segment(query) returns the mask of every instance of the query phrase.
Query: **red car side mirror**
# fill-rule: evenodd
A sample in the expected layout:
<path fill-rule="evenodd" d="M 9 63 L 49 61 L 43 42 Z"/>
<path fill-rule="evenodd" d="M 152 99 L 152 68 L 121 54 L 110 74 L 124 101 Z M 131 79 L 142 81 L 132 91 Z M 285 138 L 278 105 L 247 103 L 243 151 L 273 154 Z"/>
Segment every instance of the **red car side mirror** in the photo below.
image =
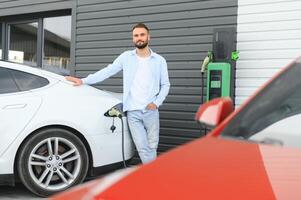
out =
<path fill-rule="evenodd" d="M 195 120 L 198 122 L 208 125 L 212 126 L 216 126 L 219 124 L 228 116 L 234 111 L 234 107 L 231 98 L 227 97 L 223 97 L 221 98 L 216 98 L 212 100 L 201 105 L 198 110 L 195 116 Z"/>

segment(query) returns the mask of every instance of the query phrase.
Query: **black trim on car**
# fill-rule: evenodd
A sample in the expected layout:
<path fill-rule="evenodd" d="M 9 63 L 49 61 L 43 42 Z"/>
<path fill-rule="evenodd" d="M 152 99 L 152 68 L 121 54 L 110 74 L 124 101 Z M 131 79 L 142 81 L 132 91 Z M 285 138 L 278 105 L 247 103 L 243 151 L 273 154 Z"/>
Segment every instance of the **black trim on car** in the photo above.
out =
<path fill-rule="evenodd" d="M 14 175 L 12 174 L 0 174 L 0 185 L 4 185 L 15 186 L 15 182 Z"/>
<path fill-rule="evenodd" d="M 103 166 L 97 167 L 93 167 L 88 175 L 86 179 L 88 180 L 93 177 L 105 174 L 116 170 L 119 169 L 123 168 L 123 162 L 119 162 L 115 163 Z M 132 159 L 130 159 L 125 162 L 128 164 L 129 164 L 131 160 Z"/>

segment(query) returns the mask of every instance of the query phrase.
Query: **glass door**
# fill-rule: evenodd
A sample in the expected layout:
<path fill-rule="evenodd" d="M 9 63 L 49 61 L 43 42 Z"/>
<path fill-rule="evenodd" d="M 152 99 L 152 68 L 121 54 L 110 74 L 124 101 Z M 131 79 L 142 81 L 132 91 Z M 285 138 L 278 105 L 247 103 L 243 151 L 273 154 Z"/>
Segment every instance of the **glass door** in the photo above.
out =
<path fill-rule="evenodd" d="M 44 30 L 44 50 L 43 65 L 44 67 L 51 66 L 66 69 L 70 68 L 70 57 L 71 35 L 71 16 L 61 16 L 57 17 L 52 17 L 44 18 L 43 24 Z"/>
<path fill-rule="evenodd" d="M 37 20 L 32 22 L 23 22 L 12 24 L 8 24 L 8 60 L 14 62 L 20 63 L 32 66 L 37 66 L 37 54 L 38 28 L 38 24 Z"/>

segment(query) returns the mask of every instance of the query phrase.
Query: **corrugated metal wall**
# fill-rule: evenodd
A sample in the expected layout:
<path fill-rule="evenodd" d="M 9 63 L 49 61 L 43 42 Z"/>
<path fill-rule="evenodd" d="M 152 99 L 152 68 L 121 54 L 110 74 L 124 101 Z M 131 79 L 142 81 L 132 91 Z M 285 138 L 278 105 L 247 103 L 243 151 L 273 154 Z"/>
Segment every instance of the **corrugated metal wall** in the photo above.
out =
<path fill-rule="evenodd" d="M 165 57 L 168 63 L 171 86 L 170 93 L 164 105 L 160 108 L 161 120 L 161 130 L 159 151 L 164 151 L 193 139 L 201 135 L 198 127 L 194 121 L 194 115 L 201 102 L 202 84 L 200 69 L 201 62 L 212 47 L 212 36 L 214 28 L 231 27 L 236 27 L 237 21 L 237 0 L 154 0 L 150 1 L 146 0 L 46 0 L 0 0 L 0 16 L 9 16 L 65 9 L 72 9 L 76 26 L 74 36 L 74 47 L 75 67 L 76 76 L 83 77 L 104 67 L 115 59 L 119 54 L 128 49 L 132 49 L 131 34 L 131 27 L 138 22 L 144 22 L 151 28 L 151 45 L 152 49 Z M 104 89 L 117 92 L 122 92 L 122 78 L 119 74 L 96 86 Z"/>
<path fill-rule="evenodd" d="M 70 8 L 70 2 L 73 2 L 73 0 L 0 0 L 0 16 L 13 15 L 41 12 L 45 11 L 58 10 L 66 8 Z"/>
<path fill-rule="evenodd" d="M 212 47 L 212 34 L 214 28 L 227 27 L 236 27 L 237 17 L 237 0 L 189 0 L 185 1 L 181 0 L 133 0 L 129 1 L 113 0 L 79 0 L 77 7 L 76 50 L 76 75 L 80 77 L 84 77 L 104 67 L 115 59 L 119 54 L 128 49 L 132 49 L 131 34 L 132 25 L 138 22 L 144 22 L 151 28 L 151 46 L 153 50 L 165 57 L 168 63 L 171 86 L 170 94 L 164 104 L 160 109 L 160 113 L 161 127 L 159 151 L 164 151 L 200 136 L 200 132 L 194 120 L 194 115 L 201 102 L 201 76 L 200 69 L 201 61 Z M 118 92 L 122 92 L 122 79 L 121 73 L 96 86 L 107 90 Z"/>
<path fill-rule="evenodd" d="M 269 79 L 269 78 L 297 56 L 301 56 L 301 1 L 297 0 L 238 0 L 238 6 L 237 49 L 240 50 L 240 58 L 237 63 L 236 80 L 236 104 L 239 105 L 261 85 Z"/>

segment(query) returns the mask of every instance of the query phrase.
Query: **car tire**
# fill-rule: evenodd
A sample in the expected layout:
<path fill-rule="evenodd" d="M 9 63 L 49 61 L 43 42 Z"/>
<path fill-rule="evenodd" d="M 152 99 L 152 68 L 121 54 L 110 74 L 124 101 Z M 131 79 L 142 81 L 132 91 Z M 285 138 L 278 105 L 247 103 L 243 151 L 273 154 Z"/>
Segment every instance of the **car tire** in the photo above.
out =
<path fill-rule="evenodd" d="M 48 128 L 40 131 L 25 141 L 21 148 L 17 162 L 17 167 L 20 179 L 25 186 L 31 191 L 41 197 L 46 197 L 71 187 L 82 182 L 85 178 L 88 170 L 89 162 L 87 151 L 82 141 L 73 133 L 67 130 L 59 128 Z"/>

